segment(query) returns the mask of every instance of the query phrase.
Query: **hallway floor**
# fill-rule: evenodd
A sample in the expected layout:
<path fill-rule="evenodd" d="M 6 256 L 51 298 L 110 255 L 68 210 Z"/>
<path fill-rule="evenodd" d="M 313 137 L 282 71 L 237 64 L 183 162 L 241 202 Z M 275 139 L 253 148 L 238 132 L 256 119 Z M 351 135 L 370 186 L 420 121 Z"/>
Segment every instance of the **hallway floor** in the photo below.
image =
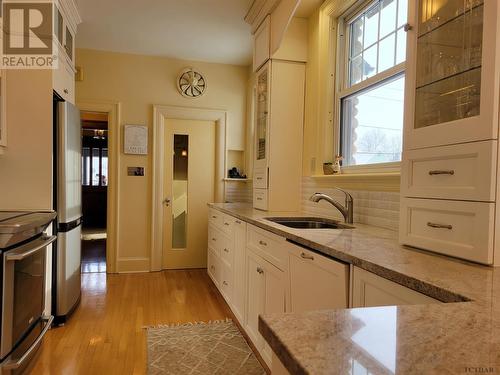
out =
<path fill-rule="evenodd" d="M 211 281 L 205 269 L 201 270 L 184 270 L 139 274 L 106 275 L 105 273 L 87 273 L 82 275 L 82 295 L 81 304 L 65 326 L 49 330 L 36 361 L 30 374 L 69 374 L 146 374 L 146 336 L 143 327 L 147 325 L 207 321 L 232 317 L 231 311 Z"/>
<path fill-rule="evenodd" d="M 81 273 L 87 273 L 106 272 L 106 239 L 101 239 L 99 240 L 81 240 L 81 257 L 82 255 L 81 264 Z"/>

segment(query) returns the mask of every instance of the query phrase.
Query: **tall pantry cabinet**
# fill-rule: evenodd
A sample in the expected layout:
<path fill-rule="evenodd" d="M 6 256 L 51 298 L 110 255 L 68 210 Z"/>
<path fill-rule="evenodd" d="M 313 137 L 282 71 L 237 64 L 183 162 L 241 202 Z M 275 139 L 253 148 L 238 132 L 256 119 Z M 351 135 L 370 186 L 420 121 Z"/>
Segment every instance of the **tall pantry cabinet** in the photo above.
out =
<path fill-rule="evenodd" d="M 307 22 L 300 20 L 293 20 L 279 50 L 272 57 L 269 49 L 270 21 L 268 16 L 254 35 L 254 68 L 256 72 L 255 103 L 255 153 L 253 180 L 253 202 L 255 208 L 274 211 L 298 211 L 300 207 L 300 195 L 304 112 L 305 90 L 305 62 L 307 58 Z M 286 39 L 293 40 L 293 45 Z"/>
<path fill-rule="evenodd" d="M 400 242 L 409 245 L 485 264 L 500 264 L 499 231 L 496 236 L 495 222 L 500 218 L 496 197 L 500 187 L 497 182 L 500 72 L 500 4 L 495 0 L 421 0 L 409 3 L 409 23 L 405 102 L 404 147 L 402 169 Z"/>

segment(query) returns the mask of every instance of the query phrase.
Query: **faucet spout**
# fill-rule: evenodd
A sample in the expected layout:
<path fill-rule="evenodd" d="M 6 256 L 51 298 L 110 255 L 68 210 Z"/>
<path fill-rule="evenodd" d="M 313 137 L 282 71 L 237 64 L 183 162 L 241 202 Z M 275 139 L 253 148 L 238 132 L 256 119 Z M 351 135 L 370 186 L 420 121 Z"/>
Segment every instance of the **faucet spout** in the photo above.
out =
<path fill-rule="evenodd" d="M 335 188 L 335 189 L 344 193 L 345 197 L 345 205 L 343 205 L 331 197 L 323 193 L 316 193 L 312 195 L 309 199 L 316 203 L 322 200 L 327 201 L 340 211 L 343 216 L 346 223 L 351 224 L 353 223 L 353 199 L 351 195 L 347 192 L 339 188 Z"/>

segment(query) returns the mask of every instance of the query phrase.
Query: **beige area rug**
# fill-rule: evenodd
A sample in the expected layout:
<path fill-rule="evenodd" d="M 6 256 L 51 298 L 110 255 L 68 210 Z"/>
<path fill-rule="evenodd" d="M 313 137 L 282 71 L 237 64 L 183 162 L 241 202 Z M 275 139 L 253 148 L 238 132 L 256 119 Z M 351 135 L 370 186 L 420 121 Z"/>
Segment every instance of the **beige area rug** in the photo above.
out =
<path fill-rule="evenodd" d="M 191 323 L 179 325 L 147 327 L 148 374 L 154 375 L 159 374 L 173 374 L 177 375 L 190 374 L 202 375 L 215 374 L 236 374 L 261 375 L 266 373 L 234 323 L 230 320 L 205 323 Z"/>

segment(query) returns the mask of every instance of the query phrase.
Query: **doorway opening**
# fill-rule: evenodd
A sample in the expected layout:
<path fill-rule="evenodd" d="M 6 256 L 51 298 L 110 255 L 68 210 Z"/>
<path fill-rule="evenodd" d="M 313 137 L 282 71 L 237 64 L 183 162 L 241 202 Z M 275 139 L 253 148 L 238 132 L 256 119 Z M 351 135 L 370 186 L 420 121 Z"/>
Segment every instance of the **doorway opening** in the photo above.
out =
<path fill-rule="evenodd" d="M 81 111 L 82 151 L 82 212 L 83 216 L 82 235 L 82 273 L 106 272 L 107 213 L 108 189 L 108 157 L 109 153 L 108 142 L 108 113 Z"/>

